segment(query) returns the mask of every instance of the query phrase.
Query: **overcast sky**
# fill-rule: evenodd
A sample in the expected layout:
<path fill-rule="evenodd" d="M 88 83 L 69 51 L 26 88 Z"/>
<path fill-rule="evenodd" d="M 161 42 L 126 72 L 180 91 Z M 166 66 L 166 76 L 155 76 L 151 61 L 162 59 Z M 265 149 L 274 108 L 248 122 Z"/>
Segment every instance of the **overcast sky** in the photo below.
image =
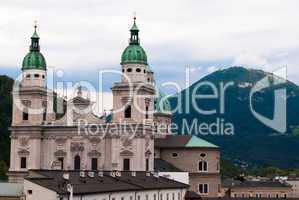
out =
<path fill-rule="evenodd" d="M 140 30 L 141 43 L 147 53 L 149 64 L 155 72 L 158 82 L 172 80 L 184 83 L 184 70 L 187 66 L 195 68 L 191 78 L 195 81 L 208 73 L 221 68 L 236 65 L 242 65 L 252 68 L 261 68 L 270 71 L 285 65 L 288 67 L 288 75 L 290 80 L 299 83 L 299 11 L 299 1 L 293 0 L 187 0 L 140 1 L 82 0 L 78 1 L 72 0 L 53 1 L 49 0 L 38 1 L 32 0 L 1 0 L 0 7 L 0 47 L 1 51 L 0 64 L 0 74 L 15 76 L 20 70 L 22 60 L 27 52 L 33 30 L 34 19 L 38 21 L 38 33 L 41 39 L 41 50 L 47 61 L 48 66 L 63 70 L 65 79 L 74 81 L 83 80 L 97 81 L 97 71 L 101 69 L 120 69 L 120 57 L 122 52 L 127 45 L 129 36 L 128 30 L 132 24 L 133 13 L 137 12 L 137 23 Z"/>

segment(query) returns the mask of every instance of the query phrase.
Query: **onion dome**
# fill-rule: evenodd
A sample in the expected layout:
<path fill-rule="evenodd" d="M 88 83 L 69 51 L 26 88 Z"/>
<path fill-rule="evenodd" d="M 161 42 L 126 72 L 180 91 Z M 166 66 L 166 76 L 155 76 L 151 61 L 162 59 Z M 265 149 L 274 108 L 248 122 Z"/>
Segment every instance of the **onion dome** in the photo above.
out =
<path fill-rule="evenodd" d="M 160 91 L 158 91 L 158 93 L 154 100 L 154 104 L 155 112 L 158 113 L 171 114 L 171 107 L 170 103 L 165 94 Z"/>
<path fill-rule="evenodd" d="M 33 34 L 31 38 L 31 42 L 30 49 L 29 53 L 24 57 L 22 65 L 22 70 L 36 69 L 39 70 L 46 70 L 46 62 L 44 56 L 40 53 L 39 38 L 39 37 L 36 31 L 37 26 L 35 24 L 34 29 L 35 29 Z"/>
<path fill-rule="evenodd" d="M 143 64 L 147 65 L 147 57 L 146 53 L 142 47 L 140 46 L 140 42 L 138 34 L 139 32 L 139 30 L 136 24 L 136 17 L 134 17 L 134 22 L 132 28 L 130 29 L 131 35 L 130 39 L 129 40 L 129 45 L 123 52 L 121 58 L 121 64 Z"/>

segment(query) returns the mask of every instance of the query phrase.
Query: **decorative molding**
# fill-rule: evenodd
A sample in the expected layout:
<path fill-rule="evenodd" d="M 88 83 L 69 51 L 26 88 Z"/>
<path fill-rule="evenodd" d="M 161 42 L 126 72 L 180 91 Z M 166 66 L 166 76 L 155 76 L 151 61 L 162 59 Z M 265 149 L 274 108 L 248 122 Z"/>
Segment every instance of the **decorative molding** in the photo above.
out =
<path fill-rule="evenodd" d="M 80 152 L 84 151 L 84 143 L 72 142 L 71 145 L 71 152 Z"/>
<path fill-rule="evenodd" d="M 128 105 L 131 104 L 132 100 L 132 98 L 128 97 L 121 97 L 121 101 L 123 105 L 128 104 Z"/>
<path fill-rule="evenodd" d="M 42 107 L 47 108 L 47 101 L 43 101 L 42 103 Z"/>
<path fill-rule="evenodd" d="M 120 155 L 123 156 L 133 156 L 134 154 L 134 153 L 128 150 L 124 150 L 120 152 Z"/>
<path fill-rule="evenodd" d="M 125 148 L 126 147 L 132 146 L 132 139 L 130 139 L 130 136 L 122 136 L 121 139 L 122 144 Z"/>
<path fill-rule="evenodd" d="M 29 137 L 21 137 L 19 140 L 20 145 L 23 147 L 27 147 L 29 144 Z"/>
<path fill-rule="evenodd" d="M 56 137 L 55 140 L 56 143 L 61 145 L 65 143 L 67 140 L 67 138 L 65 137 Z"/>
<path fill-rule="evenodd" d="M 93 150 L 89 152 L 88 155 L 90 157 L 100 157 L 101 155 L 101 153 L 96 150 Z"/>
<path fill-rule="evenodd" d="M 153 153 L 149 150 L 148 149 L 145 153 L 145 156 L 148 157 Z"/>
<path fill-rule="evenodd" d="M 31 101 L 29 100 L 22 100 L 22 104 L 27 107 L 31 107 Z"/>
<path fill-rule="evenodd" d="M 67 154 L 65 151 L 61 150 L 57 150 L 54 154 L 55 157 L 65 157 Z"/>
<path fill-rule="evenodd" d="M 61 170 L 62 166 L 62 163 L 60 161 L 56 160 L 52 162 L 51 167 L 52 170 Z"/>
<path fill-rule="evenodd" d="M 27 156 L 31 153 L 27 150 L 25 149 L 20 149 L 18 152 L 18 155 L 23 156 Z"/>
<path fill-rule="evenodd" d="M 95 145 L 99 143 L 100 143 L 101 139 L 102 138 L 96 137 L 90 137 L 89 140 L 93 145 Z"/>

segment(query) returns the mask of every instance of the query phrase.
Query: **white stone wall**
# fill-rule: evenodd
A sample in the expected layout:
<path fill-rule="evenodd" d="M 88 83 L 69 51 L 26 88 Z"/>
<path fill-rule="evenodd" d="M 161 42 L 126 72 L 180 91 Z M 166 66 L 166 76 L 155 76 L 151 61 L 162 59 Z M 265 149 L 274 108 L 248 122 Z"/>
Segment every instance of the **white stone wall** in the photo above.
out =
<path fill-rule="evenodd" d="M 187 172 L 158 172 L 159 176 L 160 176 L 173 180 L 187 184 L 191 184 L 189 182 L 189 173 Z"/>
<path fill-rule="evenodd" d="M 48 189 L 44 187 L 42 187 L 36 184 L 26 180 L 24 180 L 24 195 L 26 196 L 26 200 L 58 200 L 58 198 L 57 193 Z M 33 191 L 32 192 L 32 194 L 29 194 L 29 190 Z"/>
<path fill-rule="evenodd" d="M 72 200 L 183 200 L 185 195 L 186 189 L 162 189 L 158 190 L 154 190 L 134 191 L 128 191 L 118 192 L 104 193 L 84 195 L 74 195 Z M 24 184 L 24 193 L 26 196 L 26 200 L 41 200 L 39 199 L 48 200 L 59 200 L 59 195 L 55 192 L 47 189 L 31 182 L 25 179 Z M 28 194 L 28 190 L 33 190 L 31 195 Z M 68 196 L 64 196 L 63 200 L 68 200 Z"/>
<path fill-rule="evenodd" d="M 41 70 L 31 69 L 32 70 L 27 70 L 23 71 L 22 76 L 22 82 L 21 80 L 22 86 L 27 87 L 37 86 L 40 87 L 46 87 L 46 72 L 45 70 Z"/>

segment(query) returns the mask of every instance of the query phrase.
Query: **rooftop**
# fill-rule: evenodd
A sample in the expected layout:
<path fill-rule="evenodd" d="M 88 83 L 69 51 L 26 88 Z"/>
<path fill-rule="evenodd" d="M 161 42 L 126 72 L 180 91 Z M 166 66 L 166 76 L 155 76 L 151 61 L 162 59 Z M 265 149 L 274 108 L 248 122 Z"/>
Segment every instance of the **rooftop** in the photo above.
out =
<path fill-rule="evenodd" d="M 277 181 L 242 181 L 244 182 L 239 182 L 239 184 L 232 185 L 232 188 L 254 188 L 258 187 L 269 188 L 277 187 L 275 188 L 290 188 L 291 186 L 285 183 Z M 236 181 L 235 183 L 237 183 Z"/>
<path fill-rule="evenodd" d="M 155 139 L 155 147 L 160 148 L 219 148 L 219 147 L 213 144 L 206 141 L 207 140 L 202 139 L 197 136 L 193 135 L 194 136 L 188 135 L 168 135 L 164 138 L 161 138 Z"/>
<path fill-rule="evenodd" d="M 135 172 L 135 177 L 132 172 L 117 172 L 120 174 L 114 176 L 110 171 L 100 172 L 85 172 L 85 177 L 81 177 L 79 171 L 63 171 L 43 170 L 41 171 L 31 171 L 30 176 L 25 179 L 29 181 L 56 192 L 59 194 L 66 194 L 67 192 L 66 187 L 69 183 L 73 185 L 73 190 L 74 194 L 84 194 L 101 193 L 121 191 L 149 190 L 160 189 L 188 188 L 189 185 L 172 180 L 162 177 L 154 176 L 153 174 L 145 172 Z M 67 180 L 63 178 L 63 174 L 69 173 L 69 179 Z M 94 177 L 90 176 L 92 173 Z"/>
<path fill-rule="evenodd" d="M 181 172 L 183 171 L 179 169 L 168 162 L 162 159 L 156 158 L 154 160 L 154 168 L 155 168 L 154 170 L 158 172 Z"/>

